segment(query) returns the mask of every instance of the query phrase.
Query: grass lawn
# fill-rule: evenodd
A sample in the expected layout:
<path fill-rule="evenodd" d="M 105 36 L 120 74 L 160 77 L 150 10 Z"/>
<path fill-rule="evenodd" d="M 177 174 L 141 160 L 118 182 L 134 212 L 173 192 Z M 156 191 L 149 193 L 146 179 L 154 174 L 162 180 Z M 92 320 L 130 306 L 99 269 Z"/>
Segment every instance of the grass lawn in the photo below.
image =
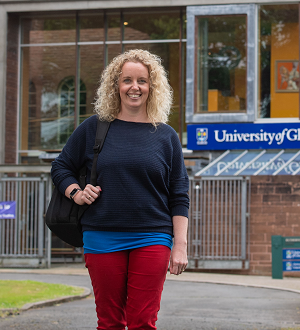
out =
<path fill-rule="evenodd" d="M 17 309 L 23 306 L 27 303 L 31 303 L 60 297 L 80 294 L 84 292 L 84 289 L 69 286 L 60 284 L 52 284 L 28 280 L 26 281 L 0 280 L 0 309 L 13 308 Z"/>

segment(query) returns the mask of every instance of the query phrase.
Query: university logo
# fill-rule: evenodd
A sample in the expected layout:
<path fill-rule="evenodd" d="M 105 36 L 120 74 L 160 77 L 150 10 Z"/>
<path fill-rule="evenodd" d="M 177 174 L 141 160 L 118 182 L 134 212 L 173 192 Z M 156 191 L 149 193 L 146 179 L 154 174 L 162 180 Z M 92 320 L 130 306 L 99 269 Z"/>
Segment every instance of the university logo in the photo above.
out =
<path fill-rule="evenodd" d="M 196 132 L 197 145 L 205 145 L 207 144 L 208 136 L 208 129 L 206 128 L 198 128 L 197 127 Z"/>
<path fill-rule="evenodd" d="M 292 251 L 290 250 L 286 250 L 286 257 L 287 259 L 291 259 L 292 257 Z"/>

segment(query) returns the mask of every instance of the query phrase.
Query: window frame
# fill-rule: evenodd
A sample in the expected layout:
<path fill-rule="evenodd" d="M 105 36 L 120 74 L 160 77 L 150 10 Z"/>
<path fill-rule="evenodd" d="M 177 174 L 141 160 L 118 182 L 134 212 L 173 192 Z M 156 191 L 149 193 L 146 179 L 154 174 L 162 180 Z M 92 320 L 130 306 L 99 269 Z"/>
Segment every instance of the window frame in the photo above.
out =
<path fill-rule="evenodd" d="M 247 5 L 220 5 L 198 6 L 187 6 L 187 41 L 186 94 L 186 123 L 200 123 L 235 122 L 254 122 L 257 111 L 256 107 L 257 91 L 255 85 L 257 78 L 257 33 L 258 29 L 257 22 L 257 7 L 254 3 Z M 196 36 L 196 16 L 205 16 L 240 15 L 238 14 L 247 15 L 247 73 L 246 112 L 240 113 L 233 112 L 231 113 L 195 113 L 195 91 L 194 87 L 196 82 L 195 64 L 196 60 L 195 40 Z"/>

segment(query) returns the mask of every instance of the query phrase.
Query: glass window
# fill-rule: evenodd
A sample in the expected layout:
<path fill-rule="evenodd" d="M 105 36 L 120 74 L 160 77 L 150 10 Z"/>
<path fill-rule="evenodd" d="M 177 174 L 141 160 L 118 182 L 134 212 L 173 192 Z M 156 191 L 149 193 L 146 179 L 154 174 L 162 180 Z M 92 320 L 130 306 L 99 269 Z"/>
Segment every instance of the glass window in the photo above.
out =
<path fill-rule="evenodd" d="M 114 57 L 118 56 L 122 51 L 122 46 L 120 41 L 119 43 L 111 44 L 106 45 L 107 62 L 106 65 L 107 65 L 112 61 Z M 137 45 L 136 48 L 138 47 Z"/>
<path fill-rule="evenodd" d="M 31 132 L 28 137 L 28 142 L 30 146 L 34 144 L 34 140 L 35 142 L 38 137 L 37 135 L 37 131 L 35 128 L 35 121 L 37 113 L 37 109 L 36 104 L 37 106 L 36 97 L 36 89 L 35 85 L 31 80 L 29 83 L 29 91 L 28 104 L 28 108 L 29 124 L 28 122 L 29 128 L 29 132 Z"/>
<path fill-rule="evenodd" d="M 182 16 L 182 24 L 183 22 L 182 31 L 182 38 L 185 39 L 186 39 L 187 35 L 186 37 L 186 27 L 187 19 L 186 14 L 185 12 Z"/>
<path fill-rule="evenodd" d="M 260 6 L 259 15 L 260 24 L 259 53 L 259 72 L 260 76 L 259 83 L 259 103 L 258 118 L 299 118 L 299 8 L 298 4 L 286 4 L 282 5 L 266 5 Z"/>
<path fill-rule="evenodd" d="M 121 39 L 121 19 L 119 11 L 118 13 L 107 13 L 107 40 L 110 41 L 120 41 Z"/>
<path fill-rule="evenodd" d="M 104 41 L 105 37 L 104 32 L 104 17 L 102 13 L 95 13 L 97 14 L 87 16 L 83 15 L 80 16 L 80 32 L 79 41 L 82 42 L 93 42 Z"/>
<path fill-rule="evenodd" d="M 72 133 L 74 129 L 75 99 L 76 101 L 75 92 L 75 77 L 66 77 L 61 83 L 59 87 L 58 93 L 59 97 L 58 110 L 58 118 L 55 124 L 58 128 L 57 137 L 58 145 L 65 144 L 67 140 Z M 84 83 L 80 80 L 79 93 L 79 111 L 80 123 L 86 118 L 86 87 Z"/>
<path fill-rule="evenodd" d="M 197 57 L 196 70 L 197 74 L 196 93 L 196 112 L 245 112 L 246 108 L 247 53 L 247 19 L 246 15 L 219 16 L 198 17 L 197 22 L 196 47 L 197 51 Z"/>
<path fill-rule="evenodd" d="M 61 18 L 46 18 L 22 19 L 22 25 L 21 44 L 28 44 L 57 43 L 76 42 L 76 19 L 74 15 L 73 17 Z"/>
<path fill-rule="evenodd" d="M 20 150 L 54 150 L 61 149 L 66 141 L 66 137 L 74 128 L 74 89 L 69 85 L 60 83 L 67 77 L 75 77 L 76 62 L 75 61 L 75 46 L 63 46 L 43 47 L 38 46 L 34 47 L 22 47 L 22 75 L 21 123 L 20 146 Z M 60 98 L 60 92 L 66 93 Z M 61 117 L 65 117 L 63 121 L 59 121 Z"/>
<path fill-rule="evenodd" d="M 21 54 L 20 129 L 19 152 L 21 156 L 21 162 L 36 162 L 41 151 L 54 152 L 60 151 L 75 128 L 85 119 L 94 114 L 94 101 L 101 74 L 106 64 L 123 51 L 138 48 L 146 49 L 160 56 L 167 71 L 170 82 L 174 92 L 174 101 L 169 123 L 183 137 L 185 128 L 183 117 L 184 106 L 185 52 L 185 40 L 181 44 L 178 39 L 185 36 L 186 17 L 184 12 L 174 8 L 170 12 L 163 9 L 151 9 L 146 10 L 122 10 L 79 12 L 77 21 L 75 15 L 59 17 L 41 17 L 21 18 L 22 25 L 21 36 Z"/>
<path fill-rule="evenodd" d="M 124 40 L 152 40 L 175 39 L 179 39 L 180 35 L 180 11 L 170 12 L 156 12 L 144 10 L 139 12 L 138 11 L 132 12 L 124 12 Z"/>
<path fill-rule="evenodd" d="M 93 104 L 95 100 L 96 90 L 99 84 L 100 77 L 104 67 L 104 45 L 80 45 L 80 80 L 84 82 L 85 86 L 85 91 L 83 94 L 83 86 L 80 87 L 80 96 L 78 97 L 80 104 L 78 104 L 80 109 L 79 122 L 80 123 L 85 119 L 94 114 L 94 108 Z M 120 50 L 120 47 L 117 49 Z"/>
<path fill-rule="evenodd" d="M 186 123 L 237 122 L 252 122 L 255 118 L 255 106 L 257 101 L 256 92 L 257 87 L 255 66 L 256 58 L 256 50 L 255 43 L 257 39 L 256 30 L 257 20 L 255 4 L 247 4 L 235 5 L 227 5 L 187 6 L 187 14 L 186 89 Z"/>

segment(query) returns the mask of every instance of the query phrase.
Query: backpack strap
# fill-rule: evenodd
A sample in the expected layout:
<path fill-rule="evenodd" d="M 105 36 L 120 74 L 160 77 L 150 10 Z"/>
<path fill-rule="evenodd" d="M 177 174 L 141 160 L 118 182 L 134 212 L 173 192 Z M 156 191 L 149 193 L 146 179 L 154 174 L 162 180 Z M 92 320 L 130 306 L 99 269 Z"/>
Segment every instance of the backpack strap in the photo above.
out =
<path fill-rule="evenodd" d="M 97 120 L 97 129 L 96 134 L 94 148 L 93 146 L 94 155 L 92 167 L 91 172 L 91 176 L 90 183 L 94 186 L 96 186 L 97 182 L 97 162 L 98 156 L 102 149 L 108 130 L 110 126 L 110 122 Z"/>
<path fill-rule="evenodd" d="M 78 178 L 79 185 L 82 190 L 85 188 L 86 184 L 87 168 L 88 167 L 84 166 L 80 169 L 79 174 L 79 180 Z"/>

